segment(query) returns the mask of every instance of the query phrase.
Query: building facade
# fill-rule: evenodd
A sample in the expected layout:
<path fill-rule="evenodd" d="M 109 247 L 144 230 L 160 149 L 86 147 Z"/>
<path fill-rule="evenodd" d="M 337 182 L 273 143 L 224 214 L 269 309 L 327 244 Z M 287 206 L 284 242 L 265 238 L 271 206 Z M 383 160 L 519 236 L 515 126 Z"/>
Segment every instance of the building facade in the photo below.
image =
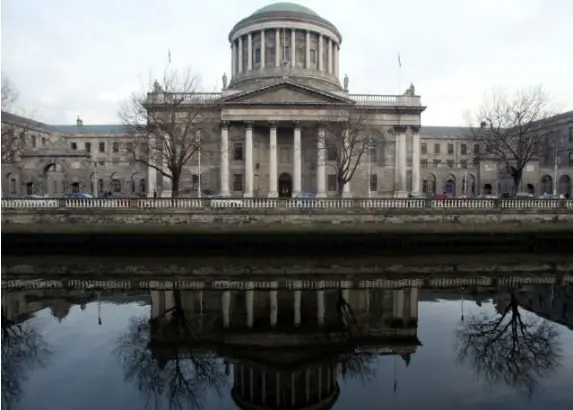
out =
<path fill-rule="evenodd" d="M 178 192 L 183 196 L 197 195 L 199 189 L 230 196 L 253 197 L 294 196 L 301 192 L 315 193 L 320 197 L 337 196 L 337 177 L 321 126 L 327 118 L 344 117 L 359 112 L 367 116 L 369 137 L 374 144 L 362 158 L 350 182 L 344 186 L 344 197 L 383 197 L 404 196 L 410 193 L 445 193 L 450 195 L 510 192 L 511 181 L 498 163 L 486 160 L 476 161 L 480 152 L 469 136 L 468 129 L 460 127 L 421 127 L 421 116 L 425 108 L 412 84 L 402 95 L 352 94 L 350 77 L 341 77 L 339 66 L 342 49 L 342 35 L 333 24 L 306 7 L 289 3 L 276 3 L 262 8 L 237 23 L 229 33 L 231 75 L 224 74 L 222 92 L 189 94 L 189 105 L 200 105 L 211 112 L 220 124 L 220 131 L 213 146 L 194 156 L 185 167 Z M 18 196 L 29 192 L 57 194 L 74 189 L 99 194 L 105 190 L 124 195 L 171 196 L 170 182 L 155 170 L 132 161 L 133 142 L 120 125 L 85 125 L 79 118 L 76 125 L 43 126 L 48 134 L 60 142 L 59 149 L 91 158 L 82 175 L 72 170 L 77 162 L 50 156 L 53 165 L 30 158 L 24 160 L 26 172 L 3 166 L 3 195 Z M 536 194 L 551 193 L 571 194 L 571 180 L 573 176 L 573 111 L 554 117 L 549 127 L 560 142 L 555 154 L 531 162 L 525 169 L 522 190 Z M 58 185 L 50 184 L 43 175 L 59 167 L 62 171 Z M 149 95 L 153 102 L 161 101 L 162 93 L 156 89 Z"/>

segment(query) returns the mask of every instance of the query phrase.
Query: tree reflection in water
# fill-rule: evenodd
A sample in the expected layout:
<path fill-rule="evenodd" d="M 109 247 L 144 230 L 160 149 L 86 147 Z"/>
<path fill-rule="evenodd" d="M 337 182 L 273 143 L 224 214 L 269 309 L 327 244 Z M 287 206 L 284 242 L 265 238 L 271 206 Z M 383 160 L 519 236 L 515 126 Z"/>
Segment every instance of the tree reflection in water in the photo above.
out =
<path fill-rule="evenodd" d="M 9 409 L 14 403 L 18 402 L 22 394 L 22 384 L 28 379 L 28 372 L 36 368 L 45 366 L 52 352 L 51 348 L 45 340 L 37 327 L 37 322 L 32 318 L 28 318 L 24 321 L 18 323 L 8 318 L 4 309 L 2 309 L 1 318 L 1 373 L 2 405 Z"/>
<path fill-rule="evenodd" d="M 144 318 L 133 318 L 126 333 L 120 337 L 116 351 L 124 368 L 126 380 L 136 383 L 139 390 L 145 394 L 148 407 L 152 399 L 156 404 L 163 398 L 168 401 L 170 409 L 200 409 L 204 406 L 209 388 L 220 394 L 227 380 L 222 363 L 214 352 L 204 349 L 194 349 L 186 346 L 201 336 L 187 316 L 181 304 L 180 291 L 175 291 L 175 307 L 164 312 L 162 316 L 151 320 Z M 151 335 L 160 320 L 166 320 L 165 325 L 161 326 L 161 331 L 174 336 L 169 351 L 169 359 L 158 357 L 153 353 Z"/>
<path fill-rule="evenodd" d="M 458 361 L 463 362 L 468 361 L 476 373 L 477 377 L 483 379 L 490 386 L 502 382 L 511 387 L 525 392 L 530 396 L 542 380 L 556 371 L 560 364 L 561 349 L 558 340 L 558 333 L 554 325 L 550 322 L 530 314 L 524 315 L 520 310 L 515 290 L 510 290 L 510 300 L 506 307 L 498 306 L 498 312 L 493 315 L 482 314 L 470 317 L 458 332 Z"/>

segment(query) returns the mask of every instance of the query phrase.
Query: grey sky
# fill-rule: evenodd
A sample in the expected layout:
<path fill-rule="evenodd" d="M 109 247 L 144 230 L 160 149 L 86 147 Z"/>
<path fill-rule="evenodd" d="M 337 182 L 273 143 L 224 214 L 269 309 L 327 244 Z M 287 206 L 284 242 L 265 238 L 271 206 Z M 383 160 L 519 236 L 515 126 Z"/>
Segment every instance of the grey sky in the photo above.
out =
<path fill-rule="evenodd" d="M 479 105 L 485 92 L 500 86 L 510 90 L 525 86 L 543 84 L 560 110 L 573 109 L 573 0 L 485 0 L 475 1 L 443 0 L 299 0 L 299 4 L 309 7 L 336 25 L 343 35 L 340 58 L 341 74 L 349 73 L 351 93 L 394 94 L 405 89 L 412 80 L 427 109 L 422 118 L 424 125 L 464 125 L 463 111 Z M 20 94 L 20 106 L 37 120 L 55 124 L 72 123 L 79 113 L 86 124 L 117 123 L 118 102 L 147 83 L 151 73 L 160 74 L 167 61 L 167 50 L 171 49 L 173 65 L 180 66 L 190 65 L 201 75 L 206 92 L 220 88 L 222 74 L 230 70 L 231 53 L 227 38 L 228 32 L 237 21 L 272 1 L 264 0 L 2 0 L 2 69 L 16 85 Z M 400 91 L 397 57 L 399 51 L 402 62 Z"/>

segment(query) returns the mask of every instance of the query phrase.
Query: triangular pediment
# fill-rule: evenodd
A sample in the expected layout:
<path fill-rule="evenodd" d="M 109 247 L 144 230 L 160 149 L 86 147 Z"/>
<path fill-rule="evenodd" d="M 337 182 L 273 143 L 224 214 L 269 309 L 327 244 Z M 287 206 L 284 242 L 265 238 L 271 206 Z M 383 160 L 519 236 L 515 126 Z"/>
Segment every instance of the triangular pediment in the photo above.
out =
<path fill-rule="evenodd" d="M 302 105 L 341 104 L 353 104 L 353 101 L 345 97 L 304 85 L 285 80 L 280 82 L 253 90 L 246 91 L 231 95 L 221 100 L 222 104 L 285 105 L 289 105 L 293 104 Z"/>

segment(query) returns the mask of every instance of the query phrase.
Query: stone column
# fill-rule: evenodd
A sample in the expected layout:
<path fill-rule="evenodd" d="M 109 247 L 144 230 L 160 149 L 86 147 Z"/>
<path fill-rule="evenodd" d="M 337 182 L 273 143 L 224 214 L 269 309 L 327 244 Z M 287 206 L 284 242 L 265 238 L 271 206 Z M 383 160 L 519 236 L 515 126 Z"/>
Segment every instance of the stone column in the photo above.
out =
<path fill-rule="evenodd" d="M 154 192 L 157 192 L 157 171 L 154 167 L 148 166 L 147 179 L 148 188 L 147 189 L 147 198 L 154 198 Z M 150 146 L 154 146 L 156 142 L 153 134 L 149 134 L 148 138 Z M 97 187 L 98 181 L 93 182 L 97 185 L 94 186 L 95 191 L 100 189 Z M 155 158 L 150 158 L 150 162 L 155 163 Z M 92 144 L 92 149 L 95 149 L 95 144 Z M 98 192 L 99 195 L 103 194 Z"/>
<path fill-rule="evenodd" d="M 232 64 L 231 71 L 231 77 L 232 79 L 235 75 L 236 71 L 236 51 L 235 42 L 234 40 L 231 44 L 231 52 L 232 56 L 231 63 Z"/>
<path fill-rule="evenodd" d="M 410 314 L 411 318 L 413 318 L 417 319 L 418 315 L 418 297 L 419 299 L 418 291 L 418 287 L 414 287 L 410 289 L 410 297 L 409 301 L 410 305 Z"/>
<path fill-rule="evenodd" d="M 221 195 L 226 196 L 230 196 L 229 187 L 229 149 L 228 130 L 229 126 L 228 122 L 223 122 L 221 126 L 221 133 L 220 156 L 220 189 Z"/>
<path fill-rule="evenodd" d="M 333 68 L 334 74 L 338 79 L 339 73 L 339 48 L 337 43 L 334 43 L 333 54 Z"/>
<path fill-rule="evenodd" d="M 416 195 L 420 194 L 420 137 L 418 129 L 412 129 L 412 142 L 413 146 L 412 151 L 412 193 L 416 194 Z"/>
<path fill-rule="evenodd" d="M 329 74 L 333 74 L 333 43 L 332 39 L 329 38 L 328 41 L 328 57 L 327 55 L 328 63 L 328 72 Z"/>
<path fill-rule="evenodd" d="M 263 28 L 261 31 L 261 38 L 260 55 L 261 59 L 260 66 L 261 69 L 265 67 L 265 58 L 266 52 L 265 54 L 266 49 L 265 32 L 265 31 Z"/>
<path fill-rule="evenodd" d="M 280 42 L 280 29 L 276 29 L 275 34 L 275 65 L 276 67 L 280 67 L 281 57 L 282 49 L 281 51 Z"/>
<path fill-rule="evenodd" d="M 300 194 L 302 185 L 302 169 L 301 146 L 301 129 L 299 124 L 295 122 L 294 127 L 294 132 L 293 155 L 293 183 L 292 196 L 296 197 Z"/>
<path fill-rule="evenodd" d="M 401 140 L 400 147 L 400 174 L 399 178 L 400 182 L 400 191 L 404 193 L 402 196 L 407 197 L 407 152 L 406 135 L 403 129 L 399 135 Z"/>
<path fill-rule="evenodd" d="M 351 191 L 350 181 L 349 181 L 343 186 L 343 190 L 342 194 L 343 198 L 349 198 L 352 196 Z M 348 130 L 344 131 L 344 140 L 345 150 L 347 153 L 350 152 L 350 139 Z M 351 161 L 351 158 L 348 158 L 348 161 Z"/>
<path fill-rule="evenodd" d="M 242 73 L 243 71 L 243 45 L 242 36 L 239 36 L 238 41 L 238 57 L 237 55 L 238 63 L 238 73 Z"/>
<path fill-rule="evenodd" d="M 278 310 L 278 298 L 277 283 L 273 281 L 272 285 L 273 289 L 269 291 L 270 305 L 270 323 L 271 327 L 275 327 L 277 322 Z"/>
<path fill-rule="evenodd" d="M 310 31 L 307 30 L 306 33 L 306 39 L 305 43 L 306 47 L 305 52 L 305 66 L 308 70 L 310 67 L 310 63 L 311 65 L 310 58 Z"/>
<path fill-rule="evenodd" d="M 166 198 L 171 198 L 172 196 L 172 180 L 166 176 L 162 174 L 162 186 L 161 197 Z M 163 157 L 163 162 L 162 167 L 166 174 L 169 174 L 170 172 L 168 169 L 167 159 Z"/>
<path fill-rule="evenodd" d="M 253 196 L 253 134 L 253 126 L 252 122 L 246 122 L 245 127 L 246 127 L 245 134 L 245 189 L 243 195 L 246 198 L 252 198 Z"/>
<path fill-rule="evenodd" d="M 318 48 L 318 57 L 317 55 L 318 61 L 318 70 L 322 72 L 324 70 L 323 63 L 323 38 L 322 34 L 319 34 L 318 41 L 319 41 Z"/>
<path fill-rule="evenodd" d="M 291 45 L 290 49 L 291 57 L 291 67 L 295 68 L 296 66 L 296 31 L 293 27 L 293 29 L 291 29 Z"/>
<path fill-rule="evenodd" d="M 254 286 L 252 282 L 248 282 L 247 285 L 247 289 L 245 295 L 246 306 L 247 316 L 247 325 L 250 329 L 251 328 L 253 327 L 254 317 L 254 289 L 253 291 Z"/>
<path fill-rule="evenodd" d="M 278 170 L 277 157 L 277 123 L 270 123 L 270 134 L 269 157 L 269 185 L 268 198 L 274 198 L 278 197 L 278 185 L 277 174 Z"/>
<path fill-rule="evenodd" d="M 300 325 L 301 317 L 301 290 L 298 289 L 294 291 L 294 323 L 297 328 Z"/>
<path fill-rule="evenodd" d="M 395 156 L 395 197 L 402 198 L 407 197 L 406 183 L 407 175 L 407 153 L 405 129 L 402 127 L 395 127 L 396 149 Z"/>
<path fill-rule="evenodd" d="M 319 128 L 318 132 L 317 141 L 317 161 L 316 170 L 317 192 L 317 198 L 327 198 L 326 183 L 326 167 L 325 136 L 325 132 L 324 128 Z"/>
<path fill-rule="evenodd" d="M 230 324 L 230 306 L 231 294 L 229 290 L 223 292 L 222 297 L 222 303 L 223 323 L 224 328 L 228 328 Z"/>
<path fill-rule="evenodd" d="M 253 67 L 252 66 L 253 62 L 253 58 L 252 39 L 252 33 L 248 33 L 247 40 L 248 38 L 248 61 L 247 63 L 248 71 L 251 71 Z"/>
<path fill-rule="evenodd" d="M 323 286 L 323 281 L 319 281 L 318 285 L 319 291 L 318 289 L 316 293 L 317 297 L 317 322 L 320 327 L 324 325 L 325 303 Z"/>

